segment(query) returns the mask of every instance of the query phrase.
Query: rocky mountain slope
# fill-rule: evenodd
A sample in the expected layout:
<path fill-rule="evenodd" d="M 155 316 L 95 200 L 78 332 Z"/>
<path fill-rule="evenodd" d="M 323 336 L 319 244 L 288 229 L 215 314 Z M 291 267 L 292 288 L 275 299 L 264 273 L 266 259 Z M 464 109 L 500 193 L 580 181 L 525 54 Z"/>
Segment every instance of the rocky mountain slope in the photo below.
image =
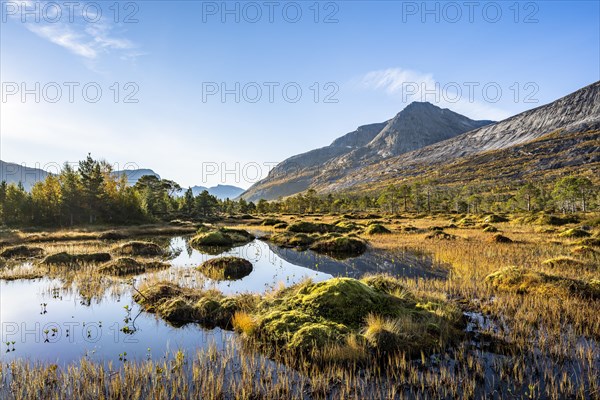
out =
<path fill-rule="evenodd" d="M 265 179 L 254 185 L 241 196 L 249 200 L 268 199 L 291 195 L 305 190 L 312 186 L 322 175 L 324 166 L 328 167 L 329 172 L 335 171 L 342 175 L 350 169 L 376 163 L 384 159 L 402 154 L 455 136 L 470 130 L 493 123 L 490 121 L 475 121 L 447 109 L 443 109 L 426 102 L 416 102 L 409 105 L 392 119 L 385 122 L 366 125 L 335 140 L 331 145 L 288 158 L 276 166 Z"/>
<path fill-rule="evenodd" d="M 461 166 L 463 171 L 478 169 L 494 171 L 484 168 L 492 164 L 501 167 L 503 157 L 527 161 L 528 165 L 537 165 L 537 170 L 557 169 L 597 162 L 599 150 L 597 131 L 600 127 L 600 82 L 596 82 L 549 104 L 519 114 L 496 123 L 488 121 L 474 121 L 446 109 L 441 109 L 428 103 L 412 103 L 391 120 L 386 122 L 381 130 L 367 143 L 345 151 L 334 151 L 333 145 L 293 157 L 279 164 L 267 178 L 250 188 L 242 197 L 252 200 L 260 198 L 271 199 L 294 194 L 312 188 L 323 193 L 345 190 L 367 190 L 378 186 L 383 182 L 391 182 L 427 172 L 439 176 L 455 173 L 442 165 Z M 537 156 L 515 157 L 514 151 L 526 151 Z M 303 160 L 294 171 L 288 167 L 297 159 Z M 552 155 L 568 157 L 568 159 L 552 161 Z M 511 171 L 515 176 L 520 174 L 517 164 Z"/>
<path fill-rule="evenodd" d="M 448 172 L 447 168 L 442 171 L 441 166 L 462 161 L 480 159 L 473 156 L 510 148 L 531 142 L 554 133 L 558 134 L 558 139 L 574 133 L 583 133 L 600 129 L 600 81 L 546 105 L 521 113 L 504 120 L 399 156 L 387 159 L 369 168 L 348 168 L 343 176 L 339 174 L 339 165 L 328 165 L 323 168 L 322 172 L 313 183 L 312 187 L 325 192 L 349 189 L 362 185 L 369 185 L 395 175 L 396 179 L 413 175 L 418 171 L 432 168 L 442 172 Z M 552 151 L 555 156 L 571 144 L 568 140 L 558 141 L 554 135 L 554 145 Z M 553 168 L 560 168 L 560 163 L 556 162 Z M 600 151 L 600 146 L 596 145 L 595 152 Z M 543 153 L 538 153 L 538 157 L 542 157 Z M 528 151 L 535 151 L 528 146 Z"/>

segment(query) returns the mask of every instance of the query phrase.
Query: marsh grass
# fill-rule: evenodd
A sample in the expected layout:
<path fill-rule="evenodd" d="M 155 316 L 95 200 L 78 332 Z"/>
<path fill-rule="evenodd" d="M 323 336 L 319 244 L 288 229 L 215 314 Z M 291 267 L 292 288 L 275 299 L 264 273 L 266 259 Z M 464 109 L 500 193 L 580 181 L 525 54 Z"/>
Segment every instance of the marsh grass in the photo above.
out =
<path fill-rule="evenodd" d="M 154 399 L 180 396 L 194 398 L 284 398 L 288 399 L 323 398 L 498 399 L 508 398 L 583 399 L 600 399 L 600 301 L 588 296 L 576 287 L 541 295 L 535 288 L 544 275 L 600 288 L 598 228 L 585 238 L 558 236 L 560 231 L 578 228 L 574 219 L 539 214 L 528 217 L 510 217 L 510 222 L 493 222 L 495 226 L 514 243 L 489 242 L 490 235 L 477 226 L 483 219 L 478 216 L 468 217 L 467 223 L 449 223 L 449 216 L 411 218 L 407 216 L 390 224 L 392 234 L 364 236 L 375 250 L 415 250 L 430 255 L 438 264 L 451 266 L 448 278 L 402 278 L 392 285 L 383 278 L 370 278 L 401 299 L 427 298 L 419 305 L 435 313 L 471 311 L 480 314 L 485 321 L 475 335 L 481 337 L 446 346 L 435 352 L 416 355 L 401 351 L 387 354 L 375 363 L 369 362 L 370 351 L 359 335 L 349 335 L 342 341 L 330 343 L 311 356 L 289 355 L 285 348 L 271 346 L 270 359 L 261 356 L 264 351 L 247 339 L 238 347 L 219 350 L 212 348 L 187 358 L 125 363 L 117 366 L 95 363 L 85 360 L 65 368 L 19 361 L 2 364 L 0 397 L 24 399 L 55 398 L 143 398 Z M 84 286 L 88 296 L 97 295 L 121 280 L 99 275 L 93 265 L 70 269 L 58 268 L 39 269 L 42 274 L 62 276 L 65 285 Z M 485 282 L 485 277 L 512 266 L 536 278 L 524 284 L 525 291 L 507 290 Z M 390 331 L 419 334 L 414 318 L 389 316 L 371 323 Z M 236 330 L 255 333 L 249 306 L 246 310 L 235 310 L 230 314 Z M 444 231 L 462 238 L 458 240 L 423 240 L 434 226 L 444 226 Z M 543 262 L 565 257 L 581 261 L 587 268 L 572 262 L 548 263 Z M 40 246 L 50 253 L 62 250 L 59 244 L 44 243 Z M 289 289 L 281 287 L 266 295 L 274 301 Z M 220 307 L 222 299 L 218 293 L 208 291 L 206 296 Z M 450 302 L 457 307 L 454 311 L 436 307 L 438 302 Z M 338 216 L 318 216 L 321 223 L 333 223 Z M 103 244 L 90 244 L 86 251 L 103 251 Z M 588 246 L 589 250 L 571 254 L 575 246 Z M 184 279 L 185 272 L 176 270 L 174 279 Z M 273 226 L 260 226 L 266 232 L 274 232 Z M 292 216 L 277 216 L 289 224 Z M 2 268 L 2 275 L 12 268 L 9 263 Z M 187 276 L 190 286 L 197 276 Z M 33 268 L 21 266 L 24 274 Z M 437 331 L 448 328 L 436 325 Z"/>

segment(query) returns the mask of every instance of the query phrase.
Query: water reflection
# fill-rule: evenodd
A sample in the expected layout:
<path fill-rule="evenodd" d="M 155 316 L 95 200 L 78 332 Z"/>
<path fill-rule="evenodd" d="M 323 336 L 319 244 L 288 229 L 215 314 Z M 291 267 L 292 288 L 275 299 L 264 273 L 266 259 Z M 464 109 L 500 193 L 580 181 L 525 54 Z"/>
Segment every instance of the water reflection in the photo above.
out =
<path fill-rule="evenodd" d="M 159 359 L 180 349 L 189 354 L 213 344 L 218 349 L 235 342 L 235 334 L 218 329 L 206 330 L 193 323 L 177 329 L 151 314 L 143 312 L 132 298 L 131 282 L 112 280 L 106 287 L 100 284 L 93 298 L 81 295 L 83 286 L 94 284 L 85 280 L 97 279 L 82 273 L 79 280 L 70 279 L 66 276 L 61 279 L 48 278 L 0 282 L 1 353 L 4 361 L 18 358 L 55 363 L 68 363 L 85 357 L 97 361 L 121 363 L 126 360 Z M 216 256 L 190 248 L 186 237 L 153 239 L 158 243 L 171 249 L 170 269 L 136 277 L 132 282 L 137 286 L 143 280 L 152 278 L 175 280 L 184 284 L 218 289 L 227 294 L 246 292 L 262 293 L 280 284 L 291 285 L 306 278 L 321 281 L 337 276 L 360 277 L 368 273 L 386 272 L 395 275 L 415 277 L 440 276 L 440 270 L 435 268 L 428 258 L 410 253 L 389 253 L 369 252 L 357 258 L 340 261 L 308 251 L 300 252 L 288 249 L 282 249 L 259 240 L 226 251 L 220 254 L 245 258 L 253 263 L 253 273 L 237 281 L 213 281 L 204 277 L 195 267 Z M 23 263 L 23 268 L 31 268 L 30 263 Z"/>

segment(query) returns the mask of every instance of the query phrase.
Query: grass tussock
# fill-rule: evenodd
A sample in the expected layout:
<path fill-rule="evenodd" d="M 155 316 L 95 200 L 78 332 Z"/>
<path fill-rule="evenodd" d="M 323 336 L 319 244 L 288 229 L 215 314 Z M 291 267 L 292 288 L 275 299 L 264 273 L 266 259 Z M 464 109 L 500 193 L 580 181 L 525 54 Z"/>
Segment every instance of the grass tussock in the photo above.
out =
<path fill-rule="evenodd" d="M 76 254 L 72 254 L 65 252 L 59 252 L 46 256 L 42 262 L 42 264 L 49 265 L 59 265 L 82 264 L 86 264 L 107 262 L 111 260 L 111 254 L 106 252 L 88 253 Z"/>
<path fill-rule="evenodd" d="M 252 263 L 245 259 L 237 257 L 218 257 L 206 261 L 201 265 L 197 269 L 203 273 L 207 277 L 214 280 L 239 280 L 249 275 L 253 269 Z"/>

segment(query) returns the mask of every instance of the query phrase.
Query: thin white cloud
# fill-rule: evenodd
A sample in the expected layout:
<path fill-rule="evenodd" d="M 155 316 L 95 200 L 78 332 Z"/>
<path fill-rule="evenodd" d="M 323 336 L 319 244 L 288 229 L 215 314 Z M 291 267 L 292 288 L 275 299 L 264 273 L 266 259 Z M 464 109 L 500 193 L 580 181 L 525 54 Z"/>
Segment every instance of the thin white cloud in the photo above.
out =
<path fill-rule="evenodd" d="M 77 55 L 89 59 L 95 59 L 97 56 L 97 52 L 92 43 L 88 42 L 83 35 L 73 32 L 68 26 L 62 25 L 51 25 L 35 24 L 31 23 L 26 25 L 29 30 L 41 37 L 68 50 Z"/>
<path fill-rule="evenodd" d="M 63 19 L 56 22 L 51 22 L 55 15 L 47 15 L 37 22 L 31 21 L 22 22 L 26 28 L 40 37 L 65 49 L 72 53 L 85 59 L 88 64 L 91 60 L 96 60 L 103 54 L 117 53 L 120 59 L 131 59 L 143 54 L 137 50 L 134 43 L 115 32 L 116 25 L 110 21 L 110 18 L 102 17 L 96 22 L 89 22 L 95 20 L 88 10 L 86 13 L 87 21 L 80 16 L 71 22 L 66 16 L 70 13 L 66 9 L 62 11 Z M 56 7 L 65 7 L 58 3 L 53 3 L 53 7 L 47 8 L 54 11 Z M 31 2 L 24 2 L 21 7 L 33 7 Z M 15 21 L 20 20 L 20 16 L 16 14 L 11 16 Z"/>
<path fill-rule="evenodd" d="M 381 70 L 371 71 L 363 75 L 360 80 L 360 85 L 363 89 L 381 91 L 396 98 L 400 98 L 403 103 L 418 102 L 430 102 L 440 107 L 447 108 L 475 119 L 488 119 L 499 120 L 509 117 L 511 113 L 495 106 L 494 104 L 479 100 L 472 94 L 473 90 L 468 87 L 472 82 L 466 83 L 454 82 L 444 83 L 437 81 L 431 73 L 424 73 L 412 70 L 399 68 L 390 68 Z"/>

